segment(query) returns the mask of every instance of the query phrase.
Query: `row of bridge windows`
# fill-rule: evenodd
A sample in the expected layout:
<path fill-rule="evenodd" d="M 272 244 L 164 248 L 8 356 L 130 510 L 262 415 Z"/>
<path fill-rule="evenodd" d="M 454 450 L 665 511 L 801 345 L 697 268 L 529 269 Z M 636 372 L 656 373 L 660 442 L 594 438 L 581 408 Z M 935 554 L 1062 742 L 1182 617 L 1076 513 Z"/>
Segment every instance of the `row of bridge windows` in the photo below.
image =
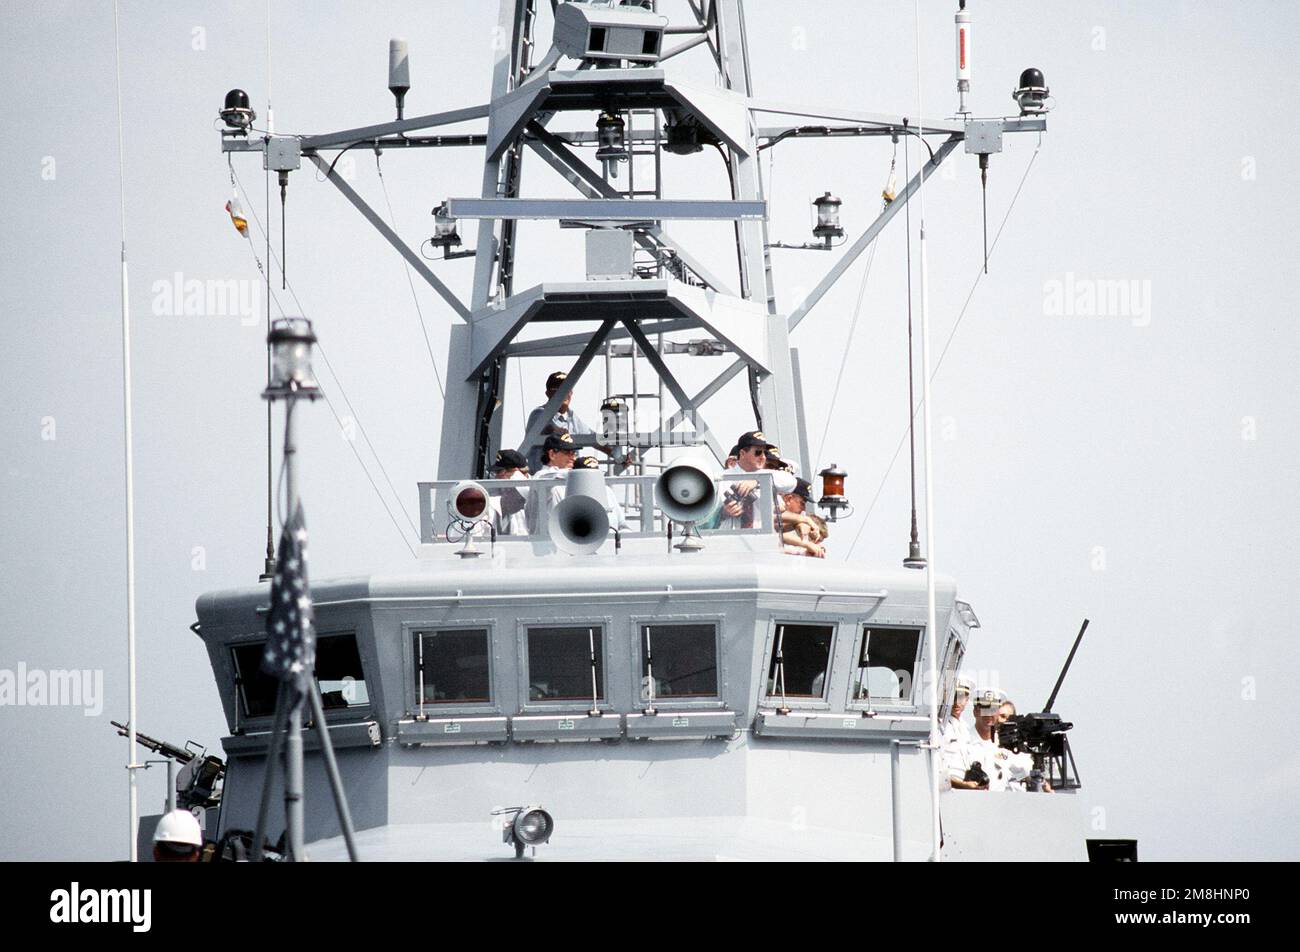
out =
<path fill-rule="evenodd" d="M 718 625 L 711 623 L 641 624 L 638 675 L 641 701 L 716 700 L 720 698 Z M 525 629 L 526 693 L 529 704 L 603 701 L 607 690 L 602 625 L 529 626 Z M 487 627 L 437 628 L 414 632 L 414 698 L 421 707 L 490 705 L 496 701 L 491 662 L 491 632 Z M 861 628 L 849 698 L 854 702 L 911 704 L 921 638 L 920 628 L 866 625 Z M 835 625 L 778 622 L 768 660 L 765 694 L 769 700 L 825 700 Z M 354 634 L 319 635 L 315 673 L 327 709 L 367 708 L 370 699 Z M 244 717 L 270 716 L 274 710 L 277 682 L 260 670 L 262 641 L 232 647 L 239 696 Z"/>

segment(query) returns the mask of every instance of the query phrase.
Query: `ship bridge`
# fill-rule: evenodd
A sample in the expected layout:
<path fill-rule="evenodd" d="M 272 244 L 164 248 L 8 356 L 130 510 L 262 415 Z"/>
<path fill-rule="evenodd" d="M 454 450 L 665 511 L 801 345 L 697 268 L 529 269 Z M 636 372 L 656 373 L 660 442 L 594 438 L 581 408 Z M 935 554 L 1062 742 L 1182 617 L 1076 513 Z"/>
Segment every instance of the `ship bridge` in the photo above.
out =
<path fill-rule="evenodd" d="M 670 552 L 660 539 L 630 539 L 617 554 L 537 556 L 530 541 L 499 542 L 489 557 L 461 559 L 456 544 L 429 545 L 414 568 L 313 583 L 318 636 L 317 680 L 357 830 L 403 824 L 483 824 L 492 808 L 519 802 L 543 804 L 559 824 L 652 820 L 667 824 L 708 816 L 727 824 L 790 823 L 789 802 L 804 803 L 810 828 L 842 826 L 843 811 L 872 802 L 846 842 L 860 858 L 889 856 L 891 783 L 901 784 L 908 807 L 903 826 L 919 856 L 927 849 L 927 780 L 919 743 L 930 732 L 922 679 L 927 595 L 922 574 L 905 570 L 870 572 L 856 566 L 783 556 L 773 547 L 709 535 L 704 552 Z M 197 605 L 200 627 L 231 733 L 222 741 L 229 763 L 221 830 L 254 826 L 278 682 L 260 673 L 268 590 L 263 586 L 206 594 Z M 945 578 L 940 587 L 944 673 L 950 679 L 961 660 L 974 617 Z M 339 833 L 327 798 L 308 803 L 306 836 L 313 841 Z M 308 780 L 322 769 L 308 733 Z M 891 781 L 890 752 L 901 756 L 901 775 Z"/>

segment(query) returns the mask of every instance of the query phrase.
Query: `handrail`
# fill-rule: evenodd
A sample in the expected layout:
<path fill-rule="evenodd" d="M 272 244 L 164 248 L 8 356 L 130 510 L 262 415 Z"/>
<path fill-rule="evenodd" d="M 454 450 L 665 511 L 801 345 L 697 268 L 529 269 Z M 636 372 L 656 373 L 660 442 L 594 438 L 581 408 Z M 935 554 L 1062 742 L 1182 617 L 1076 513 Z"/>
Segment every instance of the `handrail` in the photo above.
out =
<path fill-rule="evenodd" d="M 662 536 L 666 532 L 667 517 L 654 503 L 655 485 L 659 477 L 654 475 L 605 476 L 605 484 L 616 491 L 625 490 L 620 499 L 630 523 L 639 528 L 621 533 L 623 539 L 650 538 Z M 426 544 L 460 543 L 461 537 L 446 538 L 451 519 L 448 513 L 450 490 L 463 480 L 418 481 L 420 528 L 420 542 Z M 714 477 L 720 499 L 731 484 L 746 481 L 759 482 L 760 498 L 772 499 L 773 485 L 771 471 L 746 472 L 731 470 Z M 746 535 L 775 535 L 775 514 L 772 506 L 761 505 L 756 508 L 756 524 L 750 528 L 725 527 L 703 531 L 707 534 Z M 550 479 L 543 478 L 524 481 L 505 479 L 482 479 L 474 481 L 495 498 L 505 489 L 551 487 Z M 551 542 L 548 534 L 536 534 L 504 537 L 512 541 Z"/>

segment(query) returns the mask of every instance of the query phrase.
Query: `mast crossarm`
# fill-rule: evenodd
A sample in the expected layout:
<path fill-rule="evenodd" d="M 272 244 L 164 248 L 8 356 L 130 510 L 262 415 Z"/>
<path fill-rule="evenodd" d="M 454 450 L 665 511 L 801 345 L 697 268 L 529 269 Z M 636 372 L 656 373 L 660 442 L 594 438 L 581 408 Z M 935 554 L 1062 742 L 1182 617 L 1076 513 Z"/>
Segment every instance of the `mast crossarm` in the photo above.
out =
<path fill-rule="evenodd" d="M 798 116 L 878 126 L 903 128 L 905 117 L 897 115 L 861 112 L 833 107 L 807 106 L 799 104 L 789 104 L 751 98 L 747 102 L 750 112 Z M 909 120 L 909 128 L 924 134 L 963 134 L 965 123 L 960 120 L 927 120 Z"/>
<path fill-rule="evenodd" d="M 459 219 L 518 220 L 522 219 L 633 222 L 656 220 L 760 220 L 766 215 L 766 203 L 762 201 L 690 199 L 573 199 L 481 198 L 460 197 L 447 199 L 447 211 L 450 216 Z"/>
<path fill-rule="evenodd" d="M 904 127 L 901 122 L 895 125 L 840 125 L 820 126 L 807 124 L 763 127 L 758 130 L 757 138 L 765 141 L 760 144 L 760 151 L 774 146 L 779 141 L 790 138 L 877 137 L 903 134 L 906 128 L 912 132 L 919 131 L 911 126 Z M 1041 132 L 1046 130 L 1046 119 L 1042 117 L 1004 117 L 1000 119 L 978 120 L 982 123 L 999 123 L 1002 133 L 1031 132 Z M 964 129 L 960 137 L 965 138 Z"/>
<path fill-rule="evenodd" d="M 487 103 L 470 107 L 401 120 L 317 135 L 302 136 L 300 142 L 302 150 L 326 148 L 366 141 L 385 136 L 488 117 L 491 108 Z"/>
<path fill-rule="evenodd" d="M 427 265 L 396 233 L 342 178 L 321 156 L 312 154 L 307 156 L 379 232 L 456 312 L 467 323 L 470 319 L 470 313 L 466 307 L 444 282 L 438 278 Z"/>

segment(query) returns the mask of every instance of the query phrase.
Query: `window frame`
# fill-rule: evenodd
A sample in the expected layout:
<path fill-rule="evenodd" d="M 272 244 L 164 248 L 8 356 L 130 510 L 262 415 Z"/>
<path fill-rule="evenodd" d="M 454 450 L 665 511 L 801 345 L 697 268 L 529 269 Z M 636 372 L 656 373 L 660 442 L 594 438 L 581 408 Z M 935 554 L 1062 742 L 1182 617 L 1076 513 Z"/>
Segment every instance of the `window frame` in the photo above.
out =
<path fill-rule="evenodd" d="M 939 720 L 941 724 L 945 723 L 952 710 L 952 703 L 955 696 L 956 683 L 961 671 L 961 665 L 964 660 L 966 648 L 965 642 L 955 627 L 950 627 L 943 661 L 940 667 L 939 674 L 944 691 L 943 695 L 940 699 Z M 955 650 L 957 654 L 957 661 L 951 672 L 951 680 L 948 679 L 948 664 Z"/>
<path fill-rule="evenodd" d="M 644 709 L 645 703 L 641 698 L 641 664 L 643 659 L 640 647 L 642 629 L 647 626 L 656 627 L 667 627 L 693 625 L 711 625 L 713 629 L 715 660 L 715 694 L 707 697 L 677 698 L 656 696 L 654 702 L 655 709 L 688 710 L 722 710 L 727 708 L 724 698 L 726 683 L 724 677 L 722 633 L 725 615 L 719 613 L 704 615 L 694 613 L 690 614 L 643 614 L 630 616 L 630 643 L 633 647 L 631 674 L 627 684 L 631 692 L 630 712 L 637 713 Z"/>
<path fill-rule="evenodd" d="M 918 699 L 922 677 L 919 673 L 926 646 L 926 626 L 922 623 L 898 622 L 875 622 L 869 619 L 857 621 L 857 630 L 854 638 L 847 685 L 847 710 L 864 711 L 868 709 L 867 698 L 854 696 L 854 682 L 858 675 L 866 630 L 870 628 L 876 630 L 899 630 L 919 633 L 913 658 L 910 689 L 906 699 L 886 698 L 872 695 L 869 709 L 876 711 L 899 712 L 908 713 L 915 712 L 920 706 Z"/>
<path fill-rule="evenodd" d="M 560 700 L 530 700 L 531 675 L 528 656 L 531 629 L 556 628 L 597 628 L 602 661 L 601 682 L 600 686 L 602 697 L 595 703 L 595 709 L 605 713 L 618 709 L 613 696 L 616 681 L 611 676 L 612 666 L 622 661 L 613 653 L 613 616 L 604 615 L 558 616 L 521 618 L 517 622 L 518 661 L 517 692 L 517 709 L 520 714 L 542 714 L 592 710 L 592 698 Z"/>
<path fill-rule="evenodd" d="M 226 642 L 225 646 L 230 660 L 235 709 L 239 730 L 244 733 L 251 727 L 257 728 L 270 727 L 274 718 L 274 710 L 267 714 L 250 715 L 244 702 L 246 687 L 233 680 L 242 676 L 235 651 L 255 644 L 263 651 L 268 640 L 264 630 L 256 634 Z M 325 709 L 326 721 L 330 723 L 370 719 L 374 708 L 373 689 L 361 649 L 357 628 L 349 627 L 316 632 L 316 640 L 318 647 L 321 640 L 338 637 L 352 637 L 357 647 L 358 662 L 361 666 L 362 679 L 367 687 L 367 699 L 365 703 L 345 708 Z M 313 669 L 313 679 L 319 683 Z"/>
<path fill-rule="evenodd" d="M 487 643 L 489 700 L 485 702 L 425 702 L 423 715 L 427 718 L 453 717 L 464 714 L 499 714 L 503 712 L 502 687 L 498 680 L 499 666 L 499 650 L 495 620 L 490 618 L 459 619 L 430 622 L 416 622 L 406 621 L 402 623 L 403 651 L 405 672 L 403 693 L 408 717 L 419 717 L 420 701 L 418 688 L 419 668 L 418 640 L 425 633 L 444 631 L 486 631 Z"/>
<path fill-rule="evenodd" d="M 832 709 L 830 698 L 836 671 L 836 652 L 840 643 L 840 630 L 845 621 L 841 616 L 830 619 L 825 615 L 783 612 L 770 615 L 768 621 L 768 634 L 760 661 L 758 684 L 759 688 L 758 707 L 765 709 L 775 709 L 782 704 L 781 693 L 769 694 L 767 690 L 768 673 L 771 668 L 776 649 L 779 628 L 783 625 L 830 628 L 831 634 L 823 683 L 823 692 L 821 698 L 786 696 L 784 703 L 791 710 L 828 711 Z"/>

